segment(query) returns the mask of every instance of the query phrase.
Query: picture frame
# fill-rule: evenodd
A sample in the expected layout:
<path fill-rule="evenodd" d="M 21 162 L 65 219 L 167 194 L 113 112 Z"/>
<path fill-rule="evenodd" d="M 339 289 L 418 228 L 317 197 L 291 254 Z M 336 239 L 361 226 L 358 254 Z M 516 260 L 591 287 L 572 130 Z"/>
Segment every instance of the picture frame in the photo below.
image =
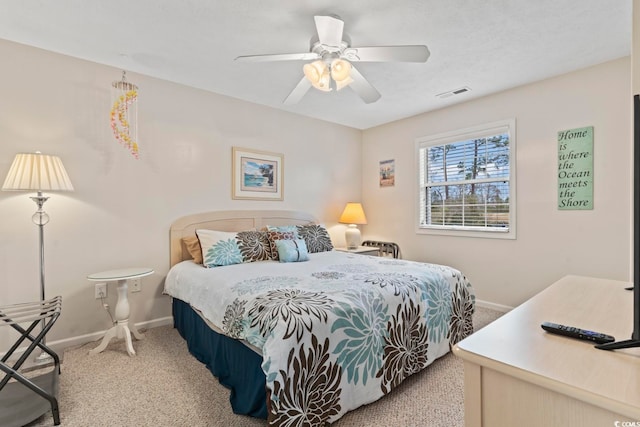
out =
<path fill-rule="evenodd" d="M 255 150 L 237 147 L 232 147 L 232 199 L 241 200 L 272 200 L 283 201 L 283 196 L 284 158 L 283 154 Z"/>
<path fill-rule="evenodd" d="M 393 187 L 395 184 L 395 162 L 394 158 L 389 160 L 384 160 L 379 162 L 379 183 L 380 187 Z"/>

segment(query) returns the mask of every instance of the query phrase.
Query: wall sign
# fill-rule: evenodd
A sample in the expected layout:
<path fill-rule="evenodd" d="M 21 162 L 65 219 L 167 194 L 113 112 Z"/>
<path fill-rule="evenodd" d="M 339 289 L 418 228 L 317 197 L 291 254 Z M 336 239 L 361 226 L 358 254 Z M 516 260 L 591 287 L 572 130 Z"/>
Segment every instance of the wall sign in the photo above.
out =
<path fill-rule="evenodd" d="M 558 210 L 593 210 L 593 126 L 581 128 L 571 129 L 558 132 Z"/>

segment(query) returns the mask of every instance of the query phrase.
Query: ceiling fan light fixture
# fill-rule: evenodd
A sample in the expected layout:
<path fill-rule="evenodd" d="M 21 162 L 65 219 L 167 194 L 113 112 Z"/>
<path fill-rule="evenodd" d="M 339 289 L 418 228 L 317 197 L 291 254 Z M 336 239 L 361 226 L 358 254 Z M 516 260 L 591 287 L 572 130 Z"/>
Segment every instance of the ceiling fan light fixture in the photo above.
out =
<path fill-rule="evenodd" d="M 350 75 L 352 67 L 349 61 L 341 59 L 334 59 L 331 64 L 331 76 L 336 84 L 336 89 L 340 90 L 348 85 L 353 82 L 353 80 Z"/>
<path fill-rule="evenodd" d="M 353 82 L 353 80 L 349 75 L 346 79 L 340 80 L 335 80 L 336 86 L 336 90 L 338 90 L 338 91 L 349 85 Z"/>
<path fill-rule="evenodd" d="M 322 91 L 331 91 L 330 82 L 330 71 L 325 62 L 321 60 L 317 60 L 309 64 L 305 64 L 303 67 L 303 71 L 305 76 L 314 87 Z"/>
<path fill-rule="evenodd" d="M 342 59 L 334 59 L 331 64 L 331 75 L 333 79 L 337 81 L 341 81 L 346 79 L 350 77 L 351 67 L 352 69 L 350 62 Z"/>
<path fill-rule="evenodd" d="M 324 73 L 321 76 L 320 80 L 317 84 L 313 84 L 314 87 L 322 91 L 328 92 L 332 90 L 330 84 L 331 83 L 330 74 L 328 69 L 326 69 Z"/>
<path fill-rule="evenodd" d="M 305 64 L 303 67 L 303 71 L 305 76 L 312 84 L 317 84 L 320 80 L 321 72 L 316 65 L 318 61 L 309 64 Z"/>

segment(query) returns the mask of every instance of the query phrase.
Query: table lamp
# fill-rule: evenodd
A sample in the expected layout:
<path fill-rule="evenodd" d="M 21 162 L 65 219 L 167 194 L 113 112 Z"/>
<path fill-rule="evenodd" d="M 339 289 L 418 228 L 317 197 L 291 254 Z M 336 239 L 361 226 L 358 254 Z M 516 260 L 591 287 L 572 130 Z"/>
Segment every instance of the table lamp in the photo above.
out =
<path fill-rule="evenodd" d="M 73 186 L 59 157 L 36 152 L 34 153 L 20 153 L 16 155 L 2 187 L 2 191 L 27 191 L 31 190 L 37 192 L 37 196 L 31 198 L 37 205 L 38 209 L 32 217 L 33 222 L 39 227 L 40 282 L 40 294 L 41 300 L 45 300 L 44 248 L 43 226 L 49 222 L 49 216 L 42 208 L 48 197 L 43 196 L 43 191 L 73 191 Z M 48 357 L 44 351 L 41 356 Z"/>
<path fill-rule="evenodd" d="M 355 249 L 359 247 L 361 243 L 361 233 L 357 226 L 361 224 L 367 224 L 367 220 L 361 203 L 348 202 L 339 220 L 340 223 L 349 224 L 345 232 L 345 238 L 347 245 L 347 249 Z"/>

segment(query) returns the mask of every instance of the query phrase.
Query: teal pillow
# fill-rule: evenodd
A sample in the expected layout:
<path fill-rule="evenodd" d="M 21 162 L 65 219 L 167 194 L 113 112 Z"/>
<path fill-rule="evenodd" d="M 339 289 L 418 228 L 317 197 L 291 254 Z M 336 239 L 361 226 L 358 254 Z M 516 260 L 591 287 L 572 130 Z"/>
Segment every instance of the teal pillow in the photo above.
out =
<path fill-rule="evenodd" d="M 280 262 L 295 262 L 306 261 L 309 259 L 306 245 L 303 239 L 286 239 L 281 240 L 276 240 L 275 243 L 279 257 Z"/>

